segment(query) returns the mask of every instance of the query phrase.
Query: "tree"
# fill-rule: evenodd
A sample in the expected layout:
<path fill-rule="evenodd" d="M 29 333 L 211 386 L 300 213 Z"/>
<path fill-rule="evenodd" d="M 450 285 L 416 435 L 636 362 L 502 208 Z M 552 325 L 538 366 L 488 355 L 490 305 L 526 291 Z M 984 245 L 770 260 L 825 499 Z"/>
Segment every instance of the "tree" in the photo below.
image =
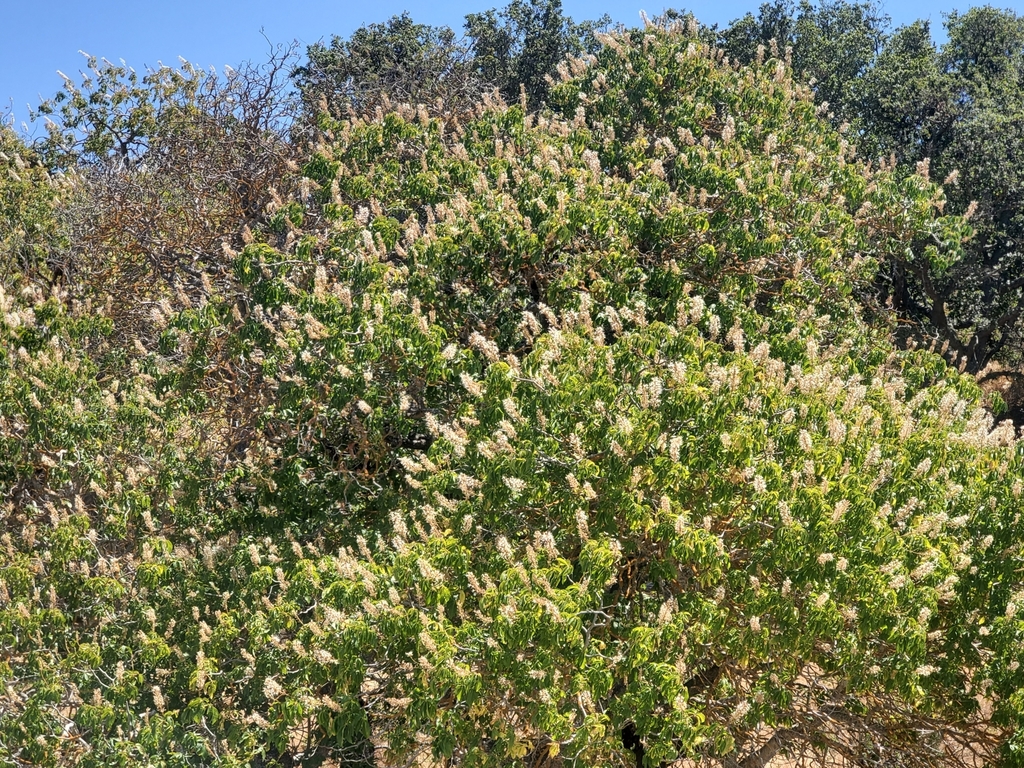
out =
<path fill-rule="evenodd" d="M 843 2 L 801 5 L 798 13 L 790 3 L 765 4 L 757 18 L 749 14 L 722 33 L 723 44 L 730 53 L 748 61 L 770 37 L 784 38 L 793 49 L 794 70 L 813 79 L 817 99 L 828 102 L 834 125 L 851 122 L 864 155 L 894 160 L 905 174 L 925 172 L 946 180 L 950 211 L 969 215 L 977 233 L 961 260 L 936 263 L 924 255 L 927 239 L 898 256 L 879 273 L 881 300 L 890 302 L 907 322 L 904 337 L 926 342 L 936 339 L 950 360 L 977 375 L 994 359 L 1013 365 L 1020 361 L 1023 285 L 1019 282 L 1022 203 L 1017 159 L 1024 149 L 1016 128 L 1023 114 L 1021 98 L 1024 23 L 1016 14 L 985 6 L 947 17 L 948 41 L 940 48 L 934 45 L 927 22 L 919 22 L 888 34 L 887 21 L 870 4 Z"/>
<path fill-rule="evenodd" d="M 954 101 L 933 41 L 929 24 L 920 21 L 895 31 L 885 44 L 859 87 L 862 114 L 858 116 L 857 125 L 860 134 L 861 152 L 868 157 L 896 157 L 898 163 L 905 167 L 935 153 L 946 141 L 945 137 L 955 117 Z"/>
<path fill-rule="evenodd" d="M 289 168 L 298 146 L 290 139 L 297 108 L 287 88 L 293 57 L 290 49 L 275 49 L 264 64 L 247 64 L 218 76 L 183 61 L 177 70 L 167 66 L 141 73 L 125 65 L 90 59 L 80 84 L 66 77 L 63 91 L 41 104 L 34 117 L 47 121 L 47 136 L 36 144 L 37 160 L 64 179 L 65 195 L 59 212 L 68 247 L 47 255 L 76 299 L 111 303 L 116 312 L 128 313 L 119 329 L 138 339 L 151 333 L 152 304 L 165 300 L 181 306 L 183 296 L 201 296 L 230 279 L 230 265 L 224 262 L 223 243 L 242 245 L 246 230 L 270 226 L 267 208 L 289 192 Z M 284 238 L 286 226 L 279 221 L 276 228 Z"/>
<path fill-rule="evenodd" d="M 324 110 L 335 117 L 342 117 L 351 109 L 358 112 L 371 111 L 384 98 L 395 103 L 433 104 L 437 101 L 450 104 L 473 103 L 486 85 L 477 78 L 471 63 L 469 46 L 448 27 L 437 27 L 415 23 L 406 12 L 381 24 L 372 24 L 359 28 L 349 39 L 333 36 L 329 47 L 319 42 L 307 48 L 308 61 L 293 71 L 293 77 L 302 95 L 306 112 L 314 116 Z"/>
<path fill-rule="evenodd" d="M 595 32 L 611 23 L 609 18 L 578 23 L 563 14 L 560 0 L 515 0 L 499 12 L 495 9 L 466 16 L 465 37 L 460 39 L 450 28 L 416 24 L 407 13 L 383 23 L 360 27 L 350 38 L 333 37 L 329 47 L 319 43 L 308 48 L 308 62 L 295 69 L 293 76 L 303 96 L 306 112 L 313 117 L 325 108 L 335 118 L 346 115 L 349 109 L 369 114 L 377 107 L 401 103 L 422 104 L 454 116 L 473 110 L 483 92 L 496 88 L 509 103 L 520 100 L 520 86 L 524 87 L 530 109 L 539 109 L 549 89 L 547 78 L 557 75 L 556 66 L 566 58 L 595 50 Z"/>
<path fill-rule="evenodd" d="M 792 46 L 796 31 L 795 5 L 789 0 L 776 0 L 770 3 L 762 3 L 756 16 L 751 11 L 733 22 L 721 32 L 721 44 L 730 56 L 747 63 L 755 62 L 760 48 L 762 59 L 774 43 L 775 55 L 780 55 L 786 46 Z"/>
<path fill-rule="evenodd" d="M 931 352 L 896 348 L 885 316 L 865 315 L 857 300 L 881 265 L 925 238 L 935 262 L 959 258 L 964 220 L 940 214 L 942 191 L 924 178 L 856 162 L 849 140 L 831 129 L 780 58 L 741 68 L 679 25 L 609 35 L 590 66 L 577 66 L 547 94 L 551 111 L 539 116 L 491 100 L 456 127 L 408 105 L 386 114 L 323 120 L 324 142 L 302 162 L 303 185 L 273 213 L 291 235 L 226 248 L 237 281 L 186 307 L 155 307 L 156 336 L 140 348 L 119 346 L 117 320 L 106 307 L 70 306 L 40 290 L 0 296 L 0 640 L 0 743 L 13 759 L 42 766 L 388 764 L 659 766 L 683 758 L 708 766 L 760 766 L 779 753 L 818 764 L 839 754 L 864 765 L 952 766 L 1017 759 L 1024 713 L 1020 448 L 1011 424 L 994 425 L 974 383 Z M 129 361 L 114 377 L 102 365 L 98 336 Z"/>
<path fill-rule="evenodd" d="M 596 21 L 577 23 L 563 14 L 561 0 L 514 0 L 500 12 L 494 10 L 466 15 L 466 29 L 473 53 L 473 67 L 483 81 L 494 85 L 509 103 L 519 100 L 522 87 L 529 109 L 538 109 L 545 101 L 549 90 L 548 79 L 556 74 L 556 67 L 567 58 L 593 52 L 597 49 L 596 31 L 609 26 L 611 21 L 607 15 Z"/>
<path fill-rule="evenodd" d="M 869 96 L 862 122 L 871 145 L 893 149 L 904 164 L 927 162 L 938 176 L 946 178 L 951 209 L 969 213 L 977 233 L 965 257 L 942 272 L 910 270 L 917 273 L 911 281 L 893 290 L 894 303 L 907 315 L 925 320 L 928 330 L 946 343 L 950 356 L 977 374 L 994 358 L 1012 363 L 1020 359 L 1022 285 L 1016 278 L 1020 265 L 1024 187 L 1015 160 L 1024 149 L 1017 125 L 1024 114 L 1019 85 L 1024 82 L 1024 20 L 1011 13 L 985 7 L 950 16 L 946 23 L 949 39 L 939 51 L 924 40 L 925 28 L 912 27 L 896 35 L 864 83 Z M 902 125 L 891 118 L 904 109 Z M 897 273 L 908 263 L 902 260 L 893 265 Z M 905 85 L 892 88 L 897 79 Z"/>

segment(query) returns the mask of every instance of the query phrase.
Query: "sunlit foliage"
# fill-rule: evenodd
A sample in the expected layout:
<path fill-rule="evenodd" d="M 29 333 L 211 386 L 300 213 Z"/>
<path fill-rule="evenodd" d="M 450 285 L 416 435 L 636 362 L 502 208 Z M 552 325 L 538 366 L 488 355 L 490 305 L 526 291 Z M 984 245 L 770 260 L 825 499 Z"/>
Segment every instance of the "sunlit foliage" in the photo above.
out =
<path fill-rule="evenodd" d="M 1015 757 L 1022 708 L 1021 455 L 1012 424 L 994 424 L 975 385 L 931 352 L 896 349 L 886 315 L 856 302 L 878 267 L 926 236 L 934 263 L 957 258 L 969 229 L 961 217 L 941 217 L 942 192 L 928 180 L 856 163 L 849 140 L 828 127 L 781 57 L 739 67 L 687 29 L 646 28 L 605 38 L 597 56 L 565 62 L 540 115 L 488 97 L 458 126 L 411 106 L 348 120 L 325 119 L 320 145 L 304 159 L 294 194 L 270 200 L 265 217 L 223 248 L 233 280 L 148 308 L 154 332 L 122 347 L 113 307 L 30 286 L 0 296 L 0 754 L 31 765 L 414 765 L 661 765 L 685 758 L 702 765 L 761 766 L 778 753 L 809 760 L 844 754 L 865 765 L 950 765 Z"/>

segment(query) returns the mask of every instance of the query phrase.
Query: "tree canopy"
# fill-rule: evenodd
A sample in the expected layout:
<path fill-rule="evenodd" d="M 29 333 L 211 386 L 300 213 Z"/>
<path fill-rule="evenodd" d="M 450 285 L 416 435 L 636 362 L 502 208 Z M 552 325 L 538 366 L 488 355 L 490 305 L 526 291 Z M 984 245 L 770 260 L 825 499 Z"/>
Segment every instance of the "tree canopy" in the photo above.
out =
<path fill-rule="evenodd" d="M 48 173 L 29 148 L 6 132 L 0 195 L 4 223 L 0 324 L 0 756 L 14 764 L 51 766 L 588 765 L 762 767 L 779 754 L 814 764 L 837 756 L 870 766 L 1019 765 L 1024 711 L 1024 543 L 1020 515 L 1024 455 L 1011 422 L 997 423 L 974 379 L 899 333 L 900 316 L 872 297 L 897 270 L 920 264 L 941 275 L 972 256 L 972 228 L 926 171 L 858 159 L 859 129 L 838 130 L 779 50 L 757 50 L 744 66 L 693 24 L 674 23 L 604 34 L 593 51 L 559 62 L 540 109 L 489 91 L 454 115 L 386 100 L 321 114 L 297 131 L 275 122 L 277 98 L 264 70 L 247 70 L 226 93 L 188 69 L 136 79 L 129 70 L 97 68 L 115 93 L 181 76 L 165 110 L 149 95 L 147 149 L 127 163 L 108 141 Z M 89 203 L 113 189 L 146 202 L 148 251 L 103 219 Z M 434 33 L 402 17 L 370 32 L 430 42 Z M 262 179 L 257 206 L 236 204 L 237 179 Z M 57 276 L 45 264 L 52 232 L 72 265 Z M 52 147 L 77 146 L 53 113 Z M 150 168 L 217 168 L 219 174 L 152 172 Z M 164 233 L 202 233 L 185 250 Z"/>

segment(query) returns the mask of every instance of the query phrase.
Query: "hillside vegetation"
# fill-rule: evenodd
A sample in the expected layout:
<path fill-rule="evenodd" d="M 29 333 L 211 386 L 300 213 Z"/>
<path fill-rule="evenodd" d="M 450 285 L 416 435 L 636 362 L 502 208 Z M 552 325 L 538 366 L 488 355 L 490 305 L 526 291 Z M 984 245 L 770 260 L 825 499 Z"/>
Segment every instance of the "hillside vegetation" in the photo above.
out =
<path fill-rule="evenodd" d="M 894 341 L 897 316 L 876 297 L 879 274 L 917 259 L 939 272 L 962 260 L 973 232 L 963 215 L 943 215 L 944 192 L 925 175 L 857 158 L 853 134 L 836 131 L 780 51 L 765 48 L 740 67 L 692 23 L 615 32 L 559 67 L 540 108 L 493 93 L 453 110 L 387 101 L 303 122 L 286 111 L 280 61 L 217 81 L 194 69 L 142 75 L 99 62 L 40 155 L 4 131 L 0 207 L 0 764 L 27 766 L 634 766 L 689 765 L 760 768 L 777 756 L 867 766 L 1019 765 L 1024 744 L 1024 531 L 1020 521 L 1023 457 L 1012 423 L 996 423 L 977 385 L 936 352 Z"/>

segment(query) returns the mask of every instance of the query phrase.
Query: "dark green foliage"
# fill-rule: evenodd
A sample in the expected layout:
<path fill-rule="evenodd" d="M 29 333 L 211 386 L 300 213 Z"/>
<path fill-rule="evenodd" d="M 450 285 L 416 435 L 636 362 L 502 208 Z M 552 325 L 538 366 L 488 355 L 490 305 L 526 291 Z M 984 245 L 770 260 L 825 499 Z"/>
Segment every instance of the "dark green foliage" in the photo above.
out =
<path fill-rule="evenodd" d="M 1024 309 L 1024 283 L 1019 282 L 1024 236 L 1024 179 L 1019 158 L 1024 157 L 1024 139 L 1020 127 L 1024 122 L 1024 19 L 1010 12 L 984 7 L 949 16 L 946 23 L 949 39 L 940 49 L 926 43 L 921 25 L 898 31 L 886 46 L 871 75 L 864 81 L 865 101 L 859 124 L 868 138 L 867 146 L 893 152 L 905 166 L 926 161 L 937 178 L 947 178 L 946 191 L 952 212 L 969 213 L 976 233 L 963 259 L 945 272 L 918 276 L 901 291 L 893 290 L 894 301 L 906 314 L 926 319 L 932 332 L 949 345 L 949 355 L 977 373 L 994 357 L 1013 364 L 1021 359 L 1021 314 Z M 892 274 L 899 280 L 903 265 L 896 264 Z M 904 114 L 901 124 L 892 119 L 902 110 Z"/>
<path fill-rule="evenodd" d="M 865 74 L 860 89 L 860 109 L 863 114 L 857 125 L 862 132 L 861 153 L 868 157 L 888 157 L 893 154 L 903 166 L 924 156 L 932 156 L 945 141 L 943 137 L 953 118 L 952 100 L 931 35 L 929 22 L 920 21 L 895 31 L 886 41 L 873 65 Z"/>
<path fill-rule="evenodd" d="M 557 65 L 567 58 L 596 51 L 598 45 L 594 33 L 610 25 L 610 18 L 606 15 L 600 20 L 577 23 L 563 14 L 561 0 L 514 0 L 500 12 L 493 9 L 484 13 L 469 14 L 466 18 L 466 30 L 473 52 L 473 67 L 483 81 L 496 87 L 507 102 L 513 103 L 519 100 L 522 87 L 528 108 L 537 109 L 545 102 L 548 91 L 548 78 L 555 76 Z"/>
<path fill-rule="evenodd" d="M 1001 10 L 988 5 L 972 8 L 964 13 L 952 12 L 946 19 L 947 41 L 942 48 L 942 57 L 948 72 L 954 74 L 960 87 L 959 97 L 979 101 L 1015 99 L 1018 95 L 1024 63 L 1024 19 L 1009 10 Z"/>
<path fill-rule="evenodd" d="M 472 103 L 484 88 L 483 83 L 477 79 L 467 44 L 448 27 L 435 27 L 416 23 L 405 13 L 386 22 L 361 27 L 350 38 L 332 37 L 330 45 L 316 43 L 307 49 L 308 61 L 294 70 L 293 77 L 301 93 L 308 113 L 315 114 L 323 110 L 336 117 L 343 117 L 349 109 L 359 112 L 371 110 L 385 97 L 393 103 L 433 104 L 436 100 Z"/>
<path fill-rule="evenodd" d="M 450 116 L 470 111 L 483 93 L 496 88 L 509 103 L 518 102 L 522 85 L 530 109 L 540 108 L 548 91 L 548 78 L 556 75 L 556 66 L 566 58 L 596 50 L 595 32 L 611 23 L 607 16 L 600 20 L 577 23 L 563 14 L 560 0 L 515 0 L 503 9 L 467 15 L 463 39 L 450 28 L 416 24 L 408 14 L 392 17 L 388 22 L 361 27 L 349 38 L 333 37 L 329 46 L 319 43 L 307 48 L 308 61 L 293 72 L 310 115 L 324 111 L 337 118 L 350 113 L 370 113 L 376 106 L 402 103 L 423 104 Z"/>

